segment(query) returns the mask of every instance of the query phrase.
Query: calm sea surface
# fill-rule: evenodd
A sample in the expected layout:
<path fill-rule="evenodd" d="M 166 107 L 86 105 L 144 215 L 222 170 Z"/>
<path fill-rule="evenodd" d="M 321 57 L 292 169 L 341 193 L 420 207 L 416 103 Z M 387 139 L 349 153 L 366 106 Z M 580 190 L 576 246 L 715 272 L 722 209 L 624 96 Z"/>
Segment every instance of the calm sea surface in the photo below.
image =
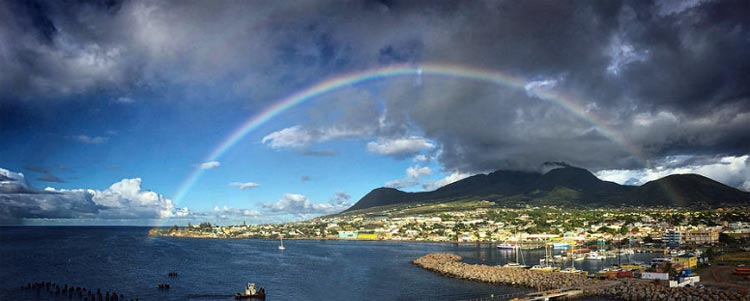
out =
<path fill-rule="evenodd" d="M 443 277 L 412 265 L 410 261 L 427 253 L 436 252 L 451 252 L 464 256 L 469 263 L 500 264 L 516 259 L 512 252 L 498 251 L 491 245 L 347 241 L 285 241 L 286 251 L 277 250 L 278 241 L 260 240 L 231 240 L 148 237 L 148 228 L 126 227 L 1 227 L 0 232 L 0 300 L 37 300 L 35 292 L 19 288 L 28 282 L 49 281 L 124 294 L 126 298 L 138 298 L 142 300 L 232 300 L 232 295 L 242 290 L 248 281 L 266 288 L 268 300 L 456 300 L 504 294 L 527 289 L 485 284 Z M 528 265 L 545 255 L 543 249 L 524 253 Z M 593 270 L 607 266 L 613 262 L 587 262 L 581 263 L 585 269 Z M 167 291 L 156 288 L 159 283 L 169 283 L 171 288 Z M 631 260 L 646 260 L 652 255 L 638 254 Z M 171 278 L 166 275 L 171 271 L 177 271 L 179 277 Z"/>

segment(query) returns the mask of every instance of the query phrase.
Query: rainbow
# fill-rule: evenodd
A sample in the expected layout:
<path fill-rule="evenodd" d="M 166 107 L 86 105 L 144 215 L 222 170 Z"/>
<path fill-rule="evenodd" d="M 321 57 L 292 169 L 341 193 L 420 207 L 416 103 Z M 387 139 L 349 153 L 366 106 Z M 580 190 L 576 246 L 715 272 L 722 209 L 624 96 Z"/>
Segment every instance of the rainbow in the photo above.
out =
<path fill-rule="evenodd" d="M 406 76 L 433 76 L 452 77 L 486 82 L 508 87 L 524 89 L 530 81 L 520 77 L 505 73 L 457 65 L 441 64 L 423 64 L 419 65 L 393 65 L 344 74 L 327 79 L 278 101 L 264 110 L 252 116 L 222 141 L 202 162 L 215 161 L 241 140 L 249 133 L 263 124 L 289 109 L 316 97 L 352 85 L 375 80 Z M 546 89 L 535 91 L 536 97 L 555 103 L 584 120 L 588 121 L 609 139 L 625 148 L 631 154 L 640 159 L 638 151 L 627 143 L 622 137 L 612 130 L 600 119 L 589 113 L 576 101 L 574 96 Z M 205 170 L 197 167 L 180 185 L 174 197 L 175 202 L 179 203 Z"/>

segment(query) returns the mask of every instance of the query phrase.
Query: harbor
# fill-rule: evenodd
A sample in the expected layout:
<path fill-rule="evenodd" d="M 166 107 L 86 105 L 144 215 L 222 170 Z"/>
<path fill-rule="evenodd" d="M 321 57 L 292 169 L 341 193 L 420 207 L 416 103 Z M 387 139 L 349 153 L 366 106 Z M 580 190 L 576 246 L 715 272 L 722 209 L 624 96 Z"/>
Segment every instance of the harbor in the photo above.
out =
<path fill-rule="evenodd" d="M 579 274 L 554 272 L 546 272 L 523 269 L 508 268 L 493 265 L 462 263 L 462 257 L 454 254 L 446 253 L 431 253 L 415 259 L 412 263 L 420 267 L 437 273 L 444 276 L 500 285 L 509 285 L 527 287 L 541 292 L 568 291 L 581 291 L 579 297 L 599 297 L 626 300 L 639 300 L 643 299 L 660 300 L 750 300 L 747 289 L 721 289 L 704 286 L 673 286 L 671 282 L 657 279 L 638 279 L 627 277 L 608 279 L 600 279 Z M 538 296 L 532 294 L 517 298 L 519 300 L 537 300 Z"/>

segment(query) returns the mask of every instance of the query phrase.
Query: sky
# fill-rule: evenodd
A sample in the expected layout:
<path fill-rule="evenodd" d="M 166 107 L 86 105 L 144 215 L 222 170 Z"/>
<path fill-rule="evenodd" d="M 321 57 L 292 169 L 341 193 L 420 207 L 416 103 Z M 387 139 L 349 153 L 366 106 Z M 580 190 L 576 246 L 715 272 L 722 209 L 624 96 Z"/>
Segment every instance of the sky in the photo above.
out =
<path fill-rule="evenodd" d="M 635 186 L 674 173 L 698 173 L 739 189 L 750 191 L 750 17 L 750 1 L 685 1 L 109 1 L 0 1 L 0 224 L 49 225 L 165 225 L 210 222 L 222 224 L 293 222 L 345 210 L 373 188 L 384 186 L 410 191 L 433 190 L 471 175 L 502 169 L 541 171 L 544 162 L 562 162 L 589 169 L 602 179 Z"/>

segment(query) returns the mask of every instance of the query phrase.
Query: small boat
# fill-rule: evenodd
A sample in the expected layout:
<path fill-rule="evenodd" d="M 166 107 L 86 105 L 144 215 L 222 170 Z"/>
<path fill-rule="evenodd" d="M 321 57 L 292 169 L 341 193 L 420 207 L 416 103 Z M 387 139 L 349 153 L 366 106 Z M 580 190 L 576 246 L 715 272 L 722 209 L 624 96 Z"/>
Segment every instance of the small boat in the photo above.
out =
<path fill-rule="evenodd" d="M 577 274 L 585 274 L 583 275 L 589 274 L 585 271 L 577 269 L 574 267 L 569 267 L 567 268 L 562 269 L 558 272 L 564 273 Z"/>
<path fill-rule="evenodd" d="M 238 293 L 234 295 L 235 300 L 236 299 L 265 299 L 265 291 L 262 287 L 257 290 L 255 288 L 255 284 L 253 283 L 248 283 L 245 289 L 244 293 Z"/>
<path fill-rule="evenodd" d="M 516 262 L 509 262 L 502 266 L 503 267 L 507 268 L 522 269 L 528 269 L 529 267 L 520 263 Z"/>
<path fill-rule="evenodd" d="M 547 266 L 540 265 L 536 265 L 530 268 L 530 270 L 533 270 L 543 272 L 553 272 L 561 270 L 557 267 Z"/>
<path fill-rule="evenodd" d="M 593 251 L 586 255 L 586 259 L 589 260 L 603 260 L 607 258 L 606 256 L 599 253 L 595 251 Z"/>
<path fill-rule="evenodd" d="M 496 245 L 497 249 L 502 250 L 513 250 L 517 247 L 516 246 L 512 244 L 504 243 L 505 244 Z"/>
<path fill-rule="evenodd" d="M 283 239 L 280 235 L 280 246 L 279 244 L 278 249 L 283 251 L 284 249 L 285 251 L 285 248 L 283 244 Z"/>

